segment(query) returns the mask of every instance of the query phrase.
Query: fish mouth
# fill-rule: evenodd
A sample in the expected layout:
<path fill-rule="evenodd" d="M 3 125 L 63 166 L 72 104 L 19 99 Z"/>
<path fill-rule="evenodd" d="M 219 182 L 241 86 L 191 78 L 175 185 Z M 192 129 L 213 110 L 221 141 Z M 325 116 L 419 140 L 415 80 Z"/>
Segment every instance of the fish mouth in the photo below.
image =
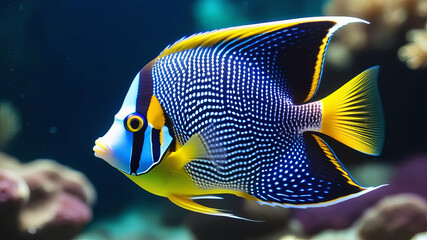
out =
<path fill-rule="evenodd" d="M 95 142 L 95 146 L 93 147 L 94 155 L 97 157 L 101 158 L 110 152 L 110 148 L 106 143 L 102 141 L 102 138 L 98 138 Z"/>

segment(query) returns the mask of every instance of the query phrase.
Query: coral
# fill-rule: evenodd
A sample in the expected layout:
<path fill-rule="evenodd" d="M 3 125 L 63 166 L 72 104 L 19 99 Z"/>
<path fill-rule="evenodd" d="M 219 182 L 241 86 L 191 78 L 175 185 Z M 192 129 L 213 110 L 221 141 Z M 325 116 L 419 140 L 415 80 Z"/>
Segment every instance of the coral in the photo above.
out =
<path fill-rule="evenodd" d="M 411 240 L 423 240 L 427 239 L 427 232 L 423 232 L 425 233 L 419 233 L 414 236 Z"/>
<path fill-rule="evenodd" d="M 278 239 L 280 240 L 305 240 L 305 238 L 295 236 L 289 235 L 285 235 L 287 236 L 283 236 Z"/>
<path fill-rule="evenodd" d="M 359 17 L 371 23 L 370 26 L 361 24 L 347 27 L 339 33 L 341 40 L 345 42 L 348 47 L 353 50 L 357 50 L 369 48 L 378 48 L 383 49 L 392 47 L 396 44 L 395 40 L 399 40 L 396 36 L 406 32 L 406 30 L 423 24 L 427 15 L 427 10 L 420 7 L 425 4 L 425 0 L 336 0 L 332 0 L 325 6 L 324 13 L 327 15 L 341 15 Z"/>
<path fill-rule="evenodd" d="M 0 149 L 3 149 L 6 145 L 7 143 L 11 141 L 16 134 L 20 131 L 21 127 L 20 116 L 18 112 L 15 108 L 10 102 L 6 101 L 0 101 Z"/>
<path fill-rule="evenodd" d="M 401 47 L 398 52 L 398 55 L 401 61 L 406 62 L 409 68 L 414 69 L 423 68 L 427 67 L 427 23 L 424 29 L 416 29 L 410 31 L 406 34 L 407 40 L 411 42 Z"/>
<path fill-rule="evenodd" d="M 359 240 L 361 239 L 357 237 L 357 233 L 353 227 L 343 230 L 327 230 L 308 239 L 313 240 Z"/>
<path fill-rule="evenodd" d="M 358 233 L 363 240 L 401 240 L 410 239 L 418 233 L 427 231 L 427 202 L 422 198 L 414 194 L 401 194 L 399 195 L 391 196 L 384 199 L 371 209 L 365 212 L 364 216 L 359 220 Z"/>
<path fill-rule="evenodd" d="M 17 160 L 4 154 L 0 154 L 0 224 L 0 234 L 8 239 L 71 239 L 90 221 L 92 213 L 89 206 L 95 201 L 95 193 L 93 187 L 83 174 L 64 166 L 63 166 L 52 160 L 35 160 L 29 163 L 22 164 Z"/>
<path fill-rule="evenodd" d="M 28 201 L 29 197 L 29 190 L 28 186 L 22 178 L 15 172 L 4 169 L 0 169 L 0 232 L 0 236 L 3 236 L 7 238 L 18 235 L 18 230 L 16 227 L 19 222 L 19 213 L 24 205 Z"/>
<path fill-rule="evenodd" d="M 364 210 L 378 202 L 382 197 L 391 193 L 391 187 L 387 186 L 350 200 L 337 204 L 326 207 L 319 208 L 297 209 L 293 210 L 294 218 L 301 222 L 304 227 L 304 232 L 309 235 L 315 235 L 326 229 L 344 229 L 350 227 L 363 214 Z"/>
<path fill-rule="evenodd" d="M 339 67 L 344 67 L 340 65 L 355 61 L 350 59 L 359 55 L 353 53 L 368 52 L 373 50 L 388 51 L 396 51 L 396 48 L 400 47 L 404 41 L 405 33 L 414 28 L 418 28 L 424 24 L 427 16 L 427 1 L 423 0 L 331 0 L 324 8 L 324 15 L 338 15 L 358 17 L 370 22 L 370 25 L 362 24 L 354 24 L 347 26 L 338 32 L 334 42 L 330 46 L 331 52 L 337 52 L 326 58 L 327 61 Z M 339 51 L 333 49 L 337 47 Z"/>
<path fill-rule="evenodd" d="M 397 194 L 385 198 L 377 204 L 364 212 L 361 218 L 354 224 L 350 227 L 342 230 L 326 230 L 309 238 L 311 240 L 380 240 L 384 239 L 391 240 L 395 240 L 424 239 L 425 235 L 423 232 L 427 230 L 427 204 L 424 199 L 415 194 Z"/>

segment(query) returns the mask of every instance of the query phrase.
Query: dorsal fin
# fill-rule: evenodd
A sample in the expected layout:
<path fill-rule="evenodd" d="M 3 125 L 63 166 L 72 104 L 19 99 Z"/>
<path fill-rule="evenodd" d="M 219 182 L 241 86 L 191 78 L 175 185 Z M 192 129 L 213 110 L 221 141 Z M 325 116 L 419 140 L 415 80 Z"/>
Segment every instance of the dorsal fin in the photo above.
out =
<path fill-rule="evenodd" d="M 358 18 L 348 17 L 313 17 L 298 19 L 272 22 L 221 29 L 197 34 L 184 38 L 169 46 L 159 55 L 157 59 L 161 58 L 170 54 L 201 47 L 227 47 L 232 51 L 249 50 L 248 46 L 252 52 L 269 50 L 274 56 L 275 62 L 271 64 L 279 65 L 283 76 L 291 92 L 291 96 L 296 103 L 302 103 L 308 101 L 316 93 L 320 80 L 325 52 L 331 35 L 339 28 L 349 23 L 358 22 L 368 23 Z"/>

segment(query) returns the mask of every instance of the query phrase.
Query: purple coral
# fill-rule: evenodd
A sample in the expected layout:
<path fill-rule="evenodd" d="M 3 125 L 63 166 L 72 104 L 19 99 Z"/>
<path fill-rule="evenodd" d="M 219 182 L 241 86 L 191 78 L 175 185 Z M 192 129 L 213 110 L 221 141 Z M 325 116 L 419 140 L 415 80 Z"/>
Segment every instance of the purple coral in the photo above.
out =
<path fill-rule="evenodd" d="M 384 199 L 374 207 L 366 212 L 359 222 L 358 232 L 361 239 L 368 240 L 401 240 L 410 239 L 418 233 L 427 231 L 427 204 L 424 199 L 414 194 L 402 194 L 393 196 Z"/>
<path fill-rule="evenodd" d="M 296 219 L 302 223 L 305 233 L 309 235 L 314 235 L 326 229 L 344 229 L 352 226 L 355 221 L 360 218 L 364 211 L 366 209 L 378 202 L 383 196 L 391 194 L 393 190 L 388 185 L 377 190 L 368 193 L 357 198 L 351 199 L 347 201 L 326 207 L 317 208 L 299 209 L 293 210 L 293 214 Z"/>
<path fill-rule="evenodd" d="M 91 184 L 82 174 L 59 164 L 51 160 L 38 160 L 25 164 L 21 164 L 16 160 L 0 153 L 0 235 L 9 239 L 41 239 L 45 240 L 54 239 L 71 239 L 75 237 L 90 220 L 92 215 L 90 205 L 94 202 L 95 193 Z"/>
<path fill-rule="evenodd" d="M 0 169 L 0 232 L 0 236 L 4 237 L 7 239 L 13 239 L 13 236 L 17 236 L 18 232 L 17 227 L 19 223 L 19 213 L 24 205 L 27 201 L 29 197 L 29 191 L 28 187 L 23 179 L 17 174 L 11 171 L 4 169 Z"/>

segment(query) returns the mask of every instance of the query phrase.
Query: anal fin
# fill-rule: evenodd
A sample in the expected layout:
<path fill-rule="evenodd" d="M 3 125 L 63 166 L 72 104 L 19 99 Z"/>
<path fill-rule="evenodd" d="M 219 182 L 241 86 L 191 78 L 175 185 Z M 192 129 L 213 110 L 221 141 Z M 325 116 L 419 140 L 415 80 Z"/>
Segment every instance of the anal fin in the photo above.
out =
<path fill-rule="evenodd" d="M 168 197 L 170 201 L 178 206 L 191 211 L 209 215 L 226 217 L 244 220 L 249 221 L 258 222 L 258 221 L 240 217 L 230 213 L 227 213 L 223 210 L 209 207 L 201 205 L 195 202 L 189 197 L 177 195 L 172 195 Z M 194 199 L 196 199 L 195 196 Z M 199 198 L 202 199 L 202 197 Z M 213 196 L 208 196 L 211 197 Z"/>
<path fill-rule="evenodd" d="M 267 201 L 257 201 L 263 204 L 283 206 L 299 208 L 318 207 L 322 207 L 331 205 L 357 197 L 367 193 L 380 187 L 370 187 L 366 188 L 359 185 L 344 168 L 333 151 L 321 137 L 312 133 L 304 133 L 302 137 L 305 148 L 303 165 L 295 175 L 288 174 L 287 178 L 291 178 L 291 183 L 294 179 L 294 185 L 279 192 L 270 193 L 270 198 L 263 199 Z M 300 172 L 304 172 L 304 174 L 297 175 Z"/>
<path fill-rule="evenodd" d="M 254 191 L 253 195 L 255 201 L 263 205 L 297 208 L 322 207 L 334 204 L 363 195 L 380 187 L 363 187 L 358 184 L 343 167 L 337 157 L 329 146 L 320 136 L 316 135 L 312 132 L 306 132 L 295 138 L 293 144 L 286 147 L 290 150 L 282 156 L 283 161 L 279 162 L 276 167 L 266 168 L 268 172 L 276 173 L 277 177 L 272 176 L 271 178 L 266 174 L 257 179 L 254 184 L 259 186 L 259 189 L 265 189 L 265 191 Z"/>
<path fill-rule="evenodd" d="M 315 169 L 319 170 L 318 174 L 325 174 L 329 179 L 338 180 L 342 186 L 344 182 L 355 189 L 364 190 L 364 188 L 359 185 L 353 180 L 349 174 L 343 167 L 336 156 L 332 150 L 322 138 L 317 135 L 311 134 L 312 139 L 308 139 L 306 136 L 305 139 L 307 146 L 309 158 L 311 161 L 312 165 Z"/>
<path fill-rule="evenodd" d="M 314 180 L 312 187 L 318 192 L 313 196 L 316 201 L 301 207 L 315 207 L 326 206 L 357 197 L 375 189 L 377 187 L 370 187 L 366 188 L 359 185 L 344 168 L 333 151 L 325 141 L 320 136 L 310 133 L 305 133 L 303 136 L 306 148 L 307 156 L 311 170 L 311 176 Z"/>

